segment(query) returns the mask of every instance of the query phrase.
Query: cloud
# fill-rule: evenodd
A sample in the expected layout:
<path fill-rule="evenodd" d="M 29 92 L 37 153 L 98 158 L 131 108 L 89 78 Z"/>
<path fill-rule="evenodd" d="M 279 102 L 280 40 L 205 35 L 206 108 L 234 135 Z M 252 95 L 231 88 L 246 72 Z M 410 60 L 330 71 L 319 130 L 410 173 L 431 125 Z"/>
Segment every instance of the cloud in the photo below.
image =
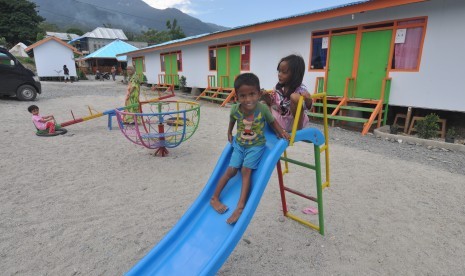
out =
<path fill-rule="evenodd" d="M 176 8 L 187 14 L 197 14 L 197 12 L 193 9 L 192 4 L 190 0 L 142 0 L 145 2 L 149 5 L 155 8 L 160 9 L 172 8 Z"/>

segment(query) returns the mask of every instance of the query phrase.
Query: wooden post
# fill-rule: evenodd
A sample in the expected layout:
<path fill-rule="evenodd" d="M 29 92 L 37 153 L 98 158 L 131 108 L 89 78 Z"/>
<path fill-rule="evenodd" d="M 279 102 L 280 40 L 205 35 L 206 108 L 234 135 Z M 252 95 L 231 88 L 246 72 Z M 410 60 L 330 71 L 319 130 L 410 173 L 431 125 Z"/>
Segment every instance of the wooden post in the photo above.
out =
<path fill-rule="evenodd" d="M 408 107 L 407 115 L 406 115 L 404 127 L 404 133 L 407 133 L 409 129 L 409 124 L 412 113 L 412 107 Z"/>

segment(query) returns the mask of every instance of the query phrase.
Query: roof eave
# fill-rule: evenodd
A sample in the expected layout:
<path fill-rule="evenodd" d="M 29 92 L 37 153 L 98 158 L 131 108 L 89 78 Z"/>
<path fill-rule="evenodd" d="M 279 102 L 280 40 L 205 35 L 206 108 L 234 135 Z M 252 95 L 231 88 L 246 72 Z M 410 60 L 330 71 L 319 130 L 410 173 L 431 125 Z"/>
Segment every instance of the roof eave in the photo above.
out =
<path fill-rule="evenodd" d="M 428 1 L 429 0 L 373 0 L 360 3 L 354 2 L 355 4 L 333 9 L 329 9 L 312 13 L 291 17 L 284 18 L 240 27 L 228 30 L 212 33 L 202 37 L 175 43 L 146 48 L 129 52 L 119 54 L 121 55 L 135 55 L 154 51 L 183 46 L 225 38 L 230 37 L 258 32 L 301 24 L 313 22 L 326 19 L 338 17 L 351 14 L 376 10 L 409 4 Z"/>

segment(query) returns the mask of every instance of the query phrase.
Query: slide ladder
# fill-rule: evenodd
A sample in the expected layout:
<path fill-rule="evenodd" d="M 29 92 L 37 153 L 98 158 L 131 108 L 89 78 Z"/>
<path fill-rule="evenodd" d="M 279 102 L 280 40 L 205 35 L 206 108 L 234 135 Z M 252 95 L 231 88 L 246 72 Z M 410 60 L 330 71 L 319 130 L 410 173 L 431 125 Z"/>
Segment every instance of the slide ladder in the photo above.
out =
<path fill-rule="evenodd" d="M 313 101 L 318 100 L 322 101 L 323 113 L 324 143 L 321 146 L 313 142 L 314 156 L 314 163 L 312 164 L 293 159 L 288 157 L 287 151 L 284 151 L 284 155 L 279 159 L 285 162 L 285 168 L 283 171 L 280 162 L 277 163 L 277 169 L 282 205 L 283 215 L 312 228 L 318 231 L 322 235 L 324 235 L 324 224 L 323 201 L 323 197 L 322 193 L 323 189 L 330 186 L 329 152 L 328 129 L 327 100 L 326 93 L 317 93 L 312 95 Z M 296 190 L 289 187 L 285 186 L 283 176 L 289 172 L 289 163 L 315 171 L 316 197 Z M 312 222 L 293 214 L 288 210 L 286 200 L 286 195 L 285 191 L 317 203 L 318 224 Z M 296 131 L 297 129 L 298 121 L 295 119 L 290 142 L 290 146 L 294 145 Z M 299 118 L 302 111 L 303 101 L 304 99 L 302 95 L 299 100 L 298 107 L 296 114 L 296 118 Z M 325 177 L 323 178 L 321 171 L 321 153 L 324 153 L 325 157 Z"/>

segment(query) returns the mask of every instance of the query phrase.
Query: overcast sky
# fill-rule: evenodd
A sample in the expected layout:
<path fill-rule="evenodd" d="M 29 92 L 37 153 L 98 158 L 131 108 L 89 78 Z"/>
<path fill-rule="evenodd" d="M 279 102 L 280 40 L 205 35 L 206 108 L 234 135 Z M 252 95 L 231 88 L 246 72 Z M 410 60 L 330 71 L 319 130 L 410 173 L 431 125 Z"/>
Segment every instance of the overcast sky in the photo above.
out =
<path fill-rule="evenodd" d="M 352 2 L 357 2 L 357 0 L 142 0 L 156 9 L 176 8 L 204 22 L 211 23 L 227 27 L 234 27 L 251 24 L 294 15 L 309 12 L 318 9 L 330 7 Z"/>

